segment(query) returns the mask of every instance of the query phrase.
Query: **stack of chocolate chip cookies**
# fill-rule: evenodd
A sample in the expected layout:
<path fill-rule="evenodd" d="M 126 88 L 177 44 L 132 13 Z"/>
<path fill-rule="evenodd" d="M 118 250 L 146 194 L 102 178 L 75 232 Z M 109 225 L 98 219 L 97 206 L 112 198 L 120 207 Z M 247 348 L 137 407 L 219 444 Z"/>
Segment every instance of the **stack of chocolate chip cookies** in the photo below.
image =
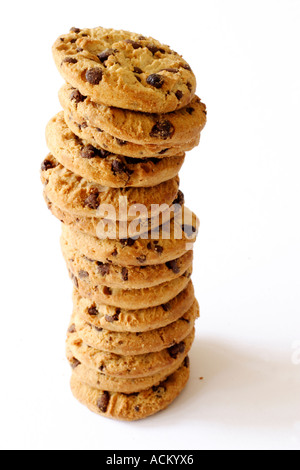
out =
<path fill-rule="evenodd" d="M 46 135 L 50 153 L 42 165 L 42 178 L 45 198 L 51 212 L 63 223 L 61 246 L 70 276 L 74 283 L 74 309 L 67 335 L 67 356 L 72 368 L 71 388 L 75 397 L 94 412 L 107 417 L 125 420 L 139 420 L 164 409 L 176 398 L 186 385 L 189 375 L 189 354 L 195 335 L 195 321 L 200 314 L 192 283 L 193 247 L 197 235 L 198 218 L 184 207 L 184 197 L 179 188 L 178 174 L 184 162 L 185 152 L 197 146 L 206 121 L 206 107 L 195 94 L 196 79 L 188 63 L 177 53 L 154 39 L 123 31 L 100 28 L 91 29 L 72 28 L 69 34 L 59 37 L 53 47 L 55 63 L 66 82 L 58 94 L 63 110 L 48 123 Z"/>

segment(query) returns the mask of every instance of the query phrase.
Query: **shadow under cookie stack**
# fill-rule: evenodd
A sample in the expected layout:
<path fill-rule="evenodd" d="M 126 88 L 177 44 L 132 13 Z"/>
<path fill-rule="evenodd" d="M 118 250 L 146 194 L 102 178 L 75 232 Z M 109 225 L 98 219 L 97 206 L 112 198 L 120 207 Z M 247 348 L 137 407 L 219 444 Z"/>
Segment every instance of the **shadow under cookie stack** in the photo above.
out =
<path fill-rule="evenodd" d="M 73 295 L 74 309 L 67 335 L 67 356 L 72 368 L 71 388 L 74 396 L 91 410 L 103 416 L 124 420 L 138 420 L 165 409 L 183 390 L 189 378 L 189 354 L 195 335 L 195 320 L 200 316 L 192 282 L 193 244 L 196 239 L 198 224 L 197 217 L 184 207 L 184 195 L 180 192 L 178 174 L 184 162 L 185 152 L 197 146 L 206 121 L 206 107 L 195 94 L 196 80 L 191 68 L 181 56 L 156 40 L 128 32 L 101 28 L 85 29 L 72 28 L 69 34 L 59 37 L 53 47 L 54 60 L 66 83 L 58 93 L 63 110 L 48 123 L 46 135 L 50 153 L 42 165 L 42 180 L 44 184 L 44 196 L 51 212 L 62 222 L 61 246 L 70 276 L 75 286 Z M 115 215 L 114 237 L 104 235 L 105 227 L 110 227 Z M 189 215 L 189 223 L 178 218 L 179 208 Z M 126 218 L 119 207 L 125 200 L 127 205 Z"/>

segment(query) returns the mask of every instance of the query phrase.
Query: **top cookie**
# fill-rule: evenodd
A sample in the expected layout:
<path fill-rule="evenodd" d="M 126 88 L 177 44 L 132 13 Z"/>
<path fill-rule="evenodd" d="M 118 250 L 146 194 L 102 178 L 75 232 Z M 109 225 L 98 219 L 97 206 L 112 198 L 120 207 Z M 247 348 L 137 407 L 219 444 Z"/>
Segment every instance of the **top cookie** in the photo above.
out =
<path fill-rule="evenodd" d="M 96 103 L 132 110 L 153 113 L 168 113 L 182 108 L 190 103 L 194 96 L 196 89 L 196 78 L 187 62 L 178 54 L 165 45 L 160 44 L 157 40 L 125 31 L 118 31 L 99 27 L 92 29 L 84 29 L 72 28 L 69 34 L 63 35 L 58 38 L 53 47 L 54 60 L 60 72 L 65 80 L 80 91 L 84 96 L 88 96 Z"/>

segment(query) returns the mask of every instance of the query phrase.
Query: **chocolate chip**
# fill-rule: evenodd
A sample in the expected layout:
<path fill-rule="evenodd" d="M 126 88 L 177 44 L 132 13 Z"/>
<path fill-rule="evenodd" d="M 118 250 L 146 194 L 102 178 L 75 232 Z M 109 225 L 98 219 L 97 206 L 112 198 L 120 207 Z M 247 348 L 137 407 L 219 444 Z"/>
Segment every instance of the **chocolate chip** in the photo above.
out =
<path fill-rule="evenodd" d="M 192 92 L 192 88 L 193 88 L 190 82 L 187 83 L 187 88 L 188 88 L 190 92 Z"/>
<path fill-rule="evenodd" d="M 137 81 L 141 83 L 142 80 L 141 79 L 139 76 L 137 76 L 135 77 Z"/>
<path fill-rule="evenodd" d="M 185 366 L 183 367 L 189 368 L 190 364 L 190 360 L 188 356 L 187 356 L 184 361 L 183 365 Z"/>
<path fill-rule="evenodd" d="M 152 244 L 150 241 L 147 246 L 148 251 L 149 250 L 152 250 Z"/>
<path fill-rule="evenodd" d="M 191 71 L 192 71 L 191 67 L 187 64 L 183 64 L 180 66 L 186 70 Z"/>
<path fill-rule="evenodd" d="M 146 261 L 147 257 L 144 255 L 141 256 L 136 258 L 139 263 L 144 264 Z"/>
<path fill-rule="evenodd" d="M 124 267 L 123 269 L 122 267 L 122 277 L 123 281 L 127 282 L 129 277 L 128 269 Z"/>
<path fill-rule="evenodd" d="M 108 315 L 105 316 L 105 320 L 110 323 L 112 323 L 119 320 L 119 316 L 121 312 L 120 308 L 119 310 L 118 308 L 116 311 L 116 314 L 112 316 L 108 316 Z"/>
<path fill-rule="evenodd" d="M 83 124 L 78 124 L 77 122 L 77 125 L 79 129 L 79 130 L 86 129 L 88 126 L 89 125 L 85 122 L 81 123 Z"/>
<path fill-rule="evenodd" d="M 137 241 L 131 238 L 127 239 L 121 239 L 120 242 L 125 248 L 125 246 L 132 247 L 135 243 Z"/>
<path fill-rule="evenodd" d="M 121 173 L 129 174 L 127 173 L 130 171 L 126 166 L 121 160 L 114 160 L 112 163 L 111 169 L 114 175 Z"/>
<path fill-rule="evenodd" d="M 110 266 L 109 264 L 105 264 L 100 262 L 97 262 L 98 270 L 99 272 L 103 277 L 109 274 L 110 272 Z"/>
<path fill-rule="evenodd" d="M 72 360 L 69 361 L 70 363 L 71 368 L 74 369 L 80 365 L 81 363 L 81 362 L 77 360 L 77 359 L 73 357 Z"/>
<path fill-rule="evenodd" d="M 102 364 L 99 368 L 99 371 L 102 372 L 105 370 L 105 366 L 103 365 Z"/>
<path fill-rule="evenodd" d="M 133 72 L 137 74 L 142 74 L 143 73 L 142 69 L 141 69 L 138 67 L 134 67 L 134 68 Z"/>
<path fill-rule="evenodd" d="M 146 173 L 150 173 L 151 169 L 149 165 L 149 163 L 143 163 L 142 162 L 141 167 Z M 155 164 L 158 164 L 156 163 L 152 162 Z"/>
<path fill-rule="evenodd" d="M 170 348 L 168 350 L 169 355 L 174 359 L 177 359 L 177 356 L 180 354 L 184 353 L 185 349 L 185 344 L 186 343 L 182 342 L 178 344 L 177 344 Z"/>
<path fill-rule="evenodd" d="M 70 99 L 75 101 L 76 103 L 77 104 L 86 100 L 86 97 L 82 95 L 79 91 L 80 90 L 75 90 L 71 92 Z"/>
<path fill-rule="evenodd" d="M 177 260 L 172 260 L 174 261 L 167 262 L 166 265 L 170 271 L 171 270 L 172 270 L 174 274 L 179 274 L 180 272 L 180 268 L 178 267 Z"/>
<path fill-rule="evenodd" d="M 163 395 L 162 394 L 166 392 L 166 390 L 165 386 L 161 384 L 162 385 L 152 387 L 153 392 L 155 392 L 159 398 Z"/>
<path fill-rule="evenodd" d="M 136 412 L 139 412 L 140 411 L 140 407 L 139 406 L 135 406 L 135 408 L 134 408 Z"/>
<path fill-rule="evenodd" d="M 118 138 L 116 138 L 116 143 L 117 141 L 118 145 L 123 146 L 127 144 L 127 141 L 122 140 Z"/>
<path fill-rule="evenodd" d="M 181 100 L 183 96 L 183 92 L 179 90 L 175 93 L 175 94 L 178 100 Z"/>
<path fill-rule="evenodd" d="M 149 44 L 146 46 L 150 52 L 154 55 L 158 52 L 160 52 L 164 54 L 165 53 L 167 52 L 162 48 L 160 48 L 156 46 L 153 44 Z"/>
<path fill-rule="evenodd" d="M 97 402 L 97 406 L 102 413 L 106 413 L 107 411 L 110 399 L 110 394 L 106 391 L 104 391 L 100 396 Z"/>
<path fill-rule="evenodd" d="M 158 89 L 161 89 L 163 85 L 165 80 L 164 80 L 163 76 L 157 74 L 153 74 L 149 76 L 148 75 L 147 82 L 148 84 Z"/>
<path fill-rule="evenodd" d="M 151 53 L 154 54 L 157 52 L 158 52 L 159 48 L 156 46 L 152 44 L 150 44 L 146 46 Z"/>
<path fill-rule="evenodd" d="M 79 46 L 76 50 L 78 53 L 83 52 L 84 49 L 80 47 Z"/>
<path fill-rule="evenodd" d="M 89 273 L 83 270 L 80 270 L 78 273 L 79 278 L 82 279 L 87 278 L 89 277 Z"/>
<path fill-rule="evenodd" d="M 88 314 L 91 316 L 98 316 L 99 313 L 96 307 L 97 306 L 93 306 L 89 308 L 88 309 Z"/>
<path fill-rule="evenodd" d="M 80 153 L 81 157 L 87 159 L 91 159 L 96 157 L 96 154 L 95 150 L 97 150 L 91 145 L 87 145 L 82 149 Z"/>
<path fill-rule="evenodd" d="M 194 113 L 195 109 L 191 107 L 187 107 L 189 108 L 186 108 L 186 111 L 191 115 Z"/>
<path fill-rule="evenodd" d="M 99 68 L 93 68 L 86 71 L 86 78 L 87 82 L 93 85 L 98 85 L 102 79 L 103 75 L 103 71 Z"/>
<path fill-rule="evenodd" d="M 51 161 L 46 159 L 46 161 L 45 159 L 41 166 L 41 170 L 43 171 L 47 171 L 51 169 L 55 168 L 56 165 L 52 162 Z"/>
<path fill-rule="evenodd" d="M 185 198 L 183 192 L 179 190 L 177 196 L 178 197 L 174 200 L 173 205 L 178 205 L 176 204 L 183 206 L 185 202 Z"/>
<path fill-rule="evenodd" d="M 99 199 L 99 194 L 98 190 L 95 190 L 85 199 L 84 204 L 86 206 L 93 210 L 97 210 L 100 204 L 98 197 Z"/>
<path fill-rule="evenodd" d="M 109 296 L 113 295 L 112 294 L 112 291 L 109 287 L 105 286 L 104 285 L 103 291 L 104 295 Z"/>
<path fill-rule="evenodd" d="M 76 332 L 76 328 L 75 324 L 73 324 L 69 327 L 68 332 L 72 334 Z"/>
<path fill-rule="evenodd" d="M 95 327 L 97 326 L 89 325 L 92 327 L 98 332 L 102 332 L 103 330 L 103 328 Z"/>
<path fill-rule="evenodd" d="M 78 280 L 74 274 L 72 272 L 71 274 L 71 278 L 77 290 L 79 287 Z"/>
<path fill-rule="evenodd" d="M 182 227 L 185 234 L 190 238 L 195 233 L 197 229 L 195 227 L 187 225 L 183 225 L 183 227 Z"/>
<path fill-rule="evenodd" d="M 135 41 L 128 39 L 124 41 L 126 44 L 133 45 L 131 46 L 135 49 L 138 49 L 144 47 Z"/>
<path fill-rule="evenodd" d="M 179 70 L 175 68 L 166 68 L 168 69 L 163 69 L 163 71 L 166 71 L 170 73 L 174 73 L 175 74 L 179 72 Z"/>
<path fill-rule="evenodd" d="M 89 262 L 94 262 L 94 260 L 87 257 L 88 256 L 83 255 L 83 258 Z"/>
<path fill-rule="evenodd" d="M 76 43 L 77 39 L 75 38 L 71 40 L 70 43 L 72 44 Z"/>
<path fill-rule="evenodd" d="M 159 152 L 160 155 L 162 155 L 166 153 L 169 149 L 169 148 L 165 149 L 164 149 Z"/>
<path fill-rule="evenodd" d="M 80 33 L 81 29 L 74 27 L 73 26 L 70 30 L 70 32 L 73 32 L 77 34 Z"/>
<path fill-rule="evenodd" d="M 98 158 L 96 157 L 103 158 L 107 158 L 110 154 L 111 153 L 107 151 L 102 149 L 97 149 L 91 145 L 90 144 L 86 146 L 81 150 L 81 157 L 87 159 Z"/>
<path fill-rule="evenodd" d="M 162 254 L 164 250 L 164 248 L 162 246 L 158 245 L 156 247 L 155 245 L 154 251 L 158 253 L 158 254 Z"/>
<path fill-rule="evenodd" d="M 118 256 L 118 251 L 116 248 L 111 254 L 111 256 L 115 257 Z"/>
<path fill-rule="evenodd" d="M 190 279 L 192 275 L 191 273 L 186 272 L 186 274 L 185 272 L 183 276 L 187 278 L 188 279 Z"/>
<path fill-rule="evenodd" d="M 106 61 L 114 52 L 114 50 L 112 49 L 108 49 L 104 51 L 97 55 L 97 56 L 102 63 Z"/>
<path fill-rule="evenodd" d="M 62 63 L 76 64 L 78 61 L 77 59 L 70 57 L 66 58 L 65 58 Z"/>
<path fill-rule="evenodd" d="M 156 123 L 152 129 L 150 136 L 155 138 L 159 138 L 165 140 L 172 137 L 175 131 L 175 129 L 173 125 L 170 121 L 164 120 L 166 121 L 161 121 Z"/>

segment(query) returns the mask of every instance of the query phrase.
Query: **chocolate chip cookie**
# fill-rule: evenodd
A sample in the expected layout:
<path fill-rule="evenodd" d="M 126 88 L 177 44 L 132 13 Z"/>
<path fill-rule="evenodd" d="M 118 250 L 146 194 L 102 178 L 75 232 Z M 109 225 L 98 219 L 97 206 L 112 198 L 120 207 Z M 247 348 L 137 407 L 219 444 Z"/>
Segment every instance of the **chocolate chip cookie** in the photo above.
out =
<path fill-rule="evenodd" d="M 177 176 L 184 162 L 185 156 L 184 154 L 168 158 L 163 158 L 133 159 L 129 157 L 113 154 L 106 150 L 94 147 L 78 137 L 69 129 L 65 122 L 63 113 L 61 112 L 52 119 L 49 123 L 46 130 L 46 137 L 48 146 L 51 152 L 60 164 L 74 173 L 90 181 L 101 185 L 115 188 L 134 187 L 149 187 L 158 185 Z"/>
<path fill-rule="evenodd" d="M 139 212 L 139 207 L 141 204 L 146 211 L 147 217 L 154 212 L 153 206 L 157 206 L 156 210 L 158 213 L 158 207 L 164 204 L 171 206 L 178 193 L 179 185 L 179 178 L 177 177 L 153 187 L 147 188 L 109 188 L 89 181 L 72 172 L 60 164 L 52 155 L 48 155 L 47 159 L 42 163 L 41 179 L 45 186 L 45 194 L 55 205 L 79 217 L 99 217 L 99 207 L 103 206 L 103 219 L 108 206 L 113 211 L 113 215 L 117 220 L 121 220 L 127 216 L 129 220 L 134 220 Z M 128 206 L 128 214 L 126 210 L 123 215 L 120 210 L 120 199 L 121 197 L 125 208 Z"/>
<path fill-rule="evenodd" d="M 83 232 L 94 237 L 100 238 L 104 240 L 114 239 L 109 237 L 110 233 L 103 232 L 102 227 L 111 227 L 111 221 L 94 217 L 79 217 L 64 210 L 53 204 L 44 191 L 44 198 L 49 209 L 54 216 L 64 224 L 74 230 Z M 132 222 L 128 222 L 125 227 L 126 237 L 124 234 L 124 223 L 117 221 L 113 223 L 113 229 L 115 240 L 124 240 L 128 238 L 135 239 L 139 238 L 144 235 L 148 237 L 147 233 L 152 230 L 156 230 L 171 217 L 175 214 L 167 212 L 151 219 L 147 219 L 139 220 L 139 224 L 132 226 Z"/>
<path fill-rule="evenodd" d="M 133 421 L 143 419 L 167 408 L 177 397 L 182 391 L 188 382 L 189 376 L 189 361 L 187 360 L 182 364 L 180 368 L 165 380 L 158 385 L 138 393 L 128 394 L 113 392 L 108 392 L 106 389 L 101 391 L 79 381 L 74 374 L 71 379 L 71 389 L 75 398 L 93 412 L 105 417 L 115 419 L 127 421 Z"/>
<path fill-rule="evenodd" d="M 62 237 L 68 241 L 68 245 L 74 250 L 78 250 L 89 259 L 100 261 L 103 263 L 116 264 L 125 267 L 132 266 L 159 265 L 181 257 L 188 251 L 192 249 L 193 244 L 196 240 L 198 227 L 198 221 L 196 215 L 192 214 L 191 225 L 183 225 L 181 219 L 174 218 L 168 223 L 147 233 L 142 233 L 141 237 L 137 238 L 112 239 L 95 237 L 74 229 L 67 225 L 63 225 L 62 230 Z"/>
<path fill-rule="evenodd" d="M 123 267 L 116 264 L 89 259 L 84 255 L 70 246 L 68 239 L 63 236 L 61 239 L 61 247 L 70 275 L 72 279 L 78 279 L 78 283 L 81 288 L 94 291 L 104 286 L 114 289 L 142 289 L 154 287 L 166 282 L 169 282 L 180 277 L 192 266 L 193 258 L 193 251 L 188 251 L 179 258 L 162 264 L 147 266 L 133 266 Z"/>
<path fill-rule="evenodd" d="M 86 121 L 87 125 L 94 128 L 98 128 L 112 136 L 123 141 L 134 143 L 139 145 L 143 144 L 173 146 L 173 145 L 184 146 L 186 142 L 196 139 L 200 134 L 206 123 L 206 106 L 201 101 L 199 97 L 194 97 L 192 101 L 186 107 L 172 113 L 164 114 L 153 114 L 126 110 L 114 107 L 110 107 L 95 103 L 88 97 L 81 95 L 79 91 L 67 84 L 62 87 L 59 93 L 60 102 L 66 114 L 70 115 L 75 121 L 80 122 Z"/>
<path fill-rule="evenodd" d="M 192 268 L 190 268 L 181 276 L 171 281 L 160 284 L 151 288 L 135 289 L 113 288 L 101 285 L 91 285 L 87 282 L 84 282 L 81 278 L 77 277 L 70 271 L 70 275 L 75 287 L 79 292 L 81 296 L 98 303 L 124 309 L 141 309 L 154 307 L 165 304 L 175 297 L 186 288 L 190 280 L 192 273 Z"/>
<path fill-rule="evenodd" d="M 177 145 L 169 146 L 165 143 L 154 145 L 156 144 L 136 144 L 131 142 L 118 139 L 105 132 L 101 129 L 88 124 L 85 119 L 81 119 L 79 115 L 75 114 L 73 117 L 65 111 L 64 118 L 67 125 L 75 135 L 94 147 L 98 147 L 115 154 L 132 158 L 144 159 L 155 158 L 164 158 L 178 155 L 185 152 L 192 150 L 197 147 L 200 141 L 200 135 L 194 138 L 190 141 L 186 141 L 181 145 Z"/>
<path fill-rule="evenodd" d="M 95 103 L 126 109 L 152 113 L 167 113 L 183 107 L 190 103 L 195 93 L 196 87 L 196 79 L 188 63 L 176 51 L 152 38 L 147 38 L 138 34 L 99 27 L 92 29 L 86 29 L 72 28 L 69 34 L 62 35 L 58 38 L 53 47 L 53 56 L 58 69 L 65 80 L 78 90 L 84 96 L 90 96 Z"/>
<path fill-rule="evenodd" d="M 159 373 L 165 373 L 171 367 L 179 367 L 182 362 L 188 354 L 191 348 L 195 335 L 195 330 L 180 343 L 158 352 L 138 355 L 130 355 L 124 356 L 106 352 L 96 349 L 83 342 L 76 331 L 75 325 L 71 323 L 67 335 L 66 348 L 69 361 L 74 369 L 80 364 L 110 377 L 132 379 L 152 376 Z"/>
<path fill-rule="evenodd" d="M 157 329 L 145 332 L 139 332 L 135 333 L 129 332 L 115 332 L 96 327 L 89 322 L 87 322 L 75 313 L 73 320 L 78 335 L 85 343 L 94 348 L 103 351 L 113 353 L 119 355 L 137 355 L 158 352 L 166 348 L 170 348 L 184 340 L 194 329 L 195 320 L 199 317 L 199 305 L 195 299 L 192 307 L 181 317 L 176 321 L 162 328 Z"/>
<path fill-rule="evenodd" d="M 100 390 L 105 390 L 109 392 L 116 392 L 128 394 L 138 393 L 153 387 L 157 387 L 160 383 L 166 380 L 168 376 L 174 373 L 178 368 L 178 364 L 175 363 L 164 370 L 148 377 L 130 378 L 119 378 L 106 375 L 93 369 L 89 368 L 75 360 L 70 354 L 68 357 L 72 371 L 73 377 L 77 379 L 80 382 L 88 385 L 93 388 Z"/>
<path fill-rule="evenodd" d="M 88 299 L 81 297 L 75 288 L 73 295 L 74 312 L 76 317 L 90 324 L 96 328 L 116 332 L 124 332 L 137 333 L 149 331 L 164 327 L 176 321 L 186 313 L 192 306 L 194 302 L 194 288 L 191 280 L 187 287 L 177 296 L 166 304 L 155 307 L 136 310 L 127 310 L 102 304 L 98 304 Z"/>

